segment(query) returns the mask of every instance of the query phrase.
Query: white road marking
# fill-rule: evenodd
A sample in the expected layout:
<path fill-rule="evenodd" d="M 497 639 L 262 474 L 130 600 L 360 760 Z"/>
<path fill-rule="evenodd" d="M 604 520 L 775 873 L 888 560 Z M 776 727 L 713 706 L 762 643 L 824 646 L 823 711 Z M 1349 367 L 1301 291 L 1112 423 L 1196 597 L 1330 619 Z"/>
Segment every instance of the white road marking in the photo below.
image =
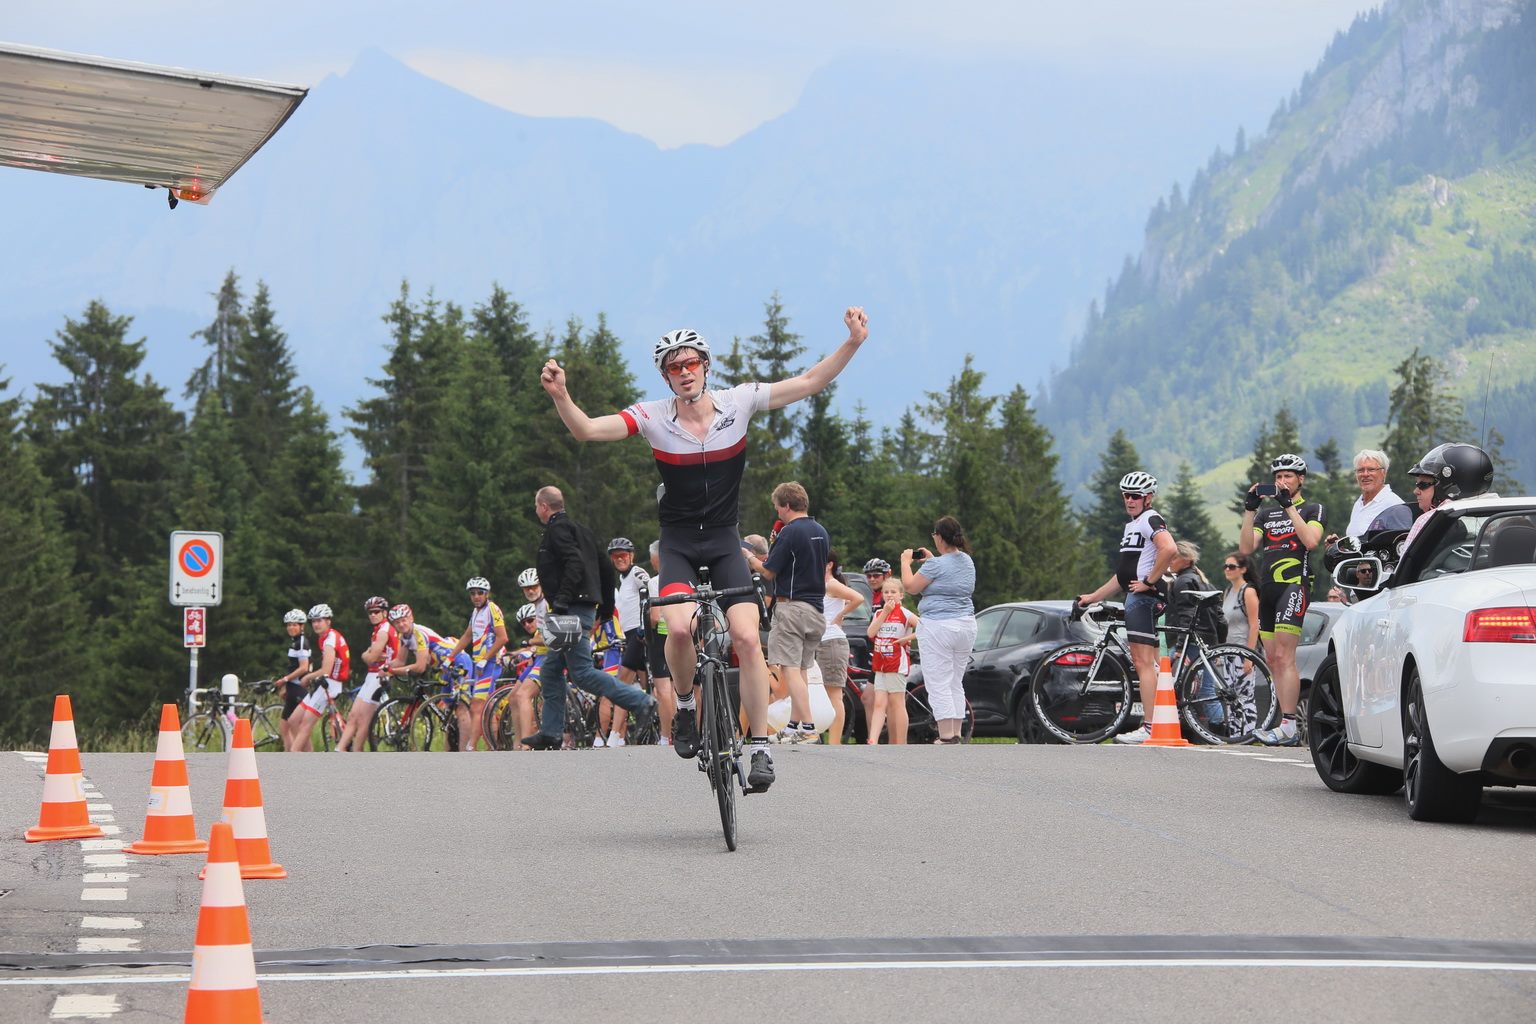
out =
<path fill-rule="evenodd" d="M 94 823 L 102 823 L 115 822 L 115 815 L 101 812 L 91 812 L 88 816 L 89 820 Z"/>
<path fill-rule="evenodd" d="M 86 839 L 80 840 L 82 850 L 86 852 L 107 851 L 120 851 L 124 849 L 126 844 L 120 840 L 112 839 Z"/>
<path fill-rule="evenodd" d="M 119 930 L 135 930 L 144 928 L 143 922 L 130 917 L 116 916 L 87 916 L 82 919 L 80 927 L 84 929 Z"/>
<path fill-rule="evenodd" d="M 127 889 L 120 887 L 112 887 L 110 888 L 84 889 L 80 897 L 82 901 L 127 901 Z"/>
<path fill-rule="evenodd" d="M 113 811 L 113 805 L 106 803 L 93 803 L 87 802 L 87 810 L 92 812 L 97 811 Z"/>
<path fill-rule="evenodd" d="M 1536 973 L 1536 963 L 1526 962 L 1308 958 L 1104 958 L 1088 959 L 1040 960 L 945 960 L 923 961 L 772 962 L 737 964 L 684 964 L 514 967 L 284 973 L 257 974 L 260 983 L 461 979 L 467 977 L 520 977 L 868 971 L 1031 969 L 1259 968 L 1330 969 L 1437 970 L 1491 973 Z M 19 986 L 129 984 L 186 984 L 190 979 L 190 973 L 150 975 L 145 974 L 72 977 L 0 977 L 0 987 Z"/>
<path fill-rule="evenodd" d="M 121 1008 L 115 995 L 75 995 L 58 995 L 50 1014 L 50 1019 L 104 1019 L 115 1015 Z"/>
<path fill-rule="evenodd" d="M 83 953 L 130 952 L 141 952 L 140 939 L 132 938 L 112 936 L 81 936 L 77 941 L 77 952 Z"/>
<path fill-rule="evenodd" d="M 126 882 L 130 879 L 140 877 L 140 875 L 121 872 L 88 872 L 83 875 L 83 882 L 89 884 Z"/>
<path fill-rule="evenodd" d="M 82 860 L 86 866 L 102 868 L 111 867 L 124 867 L 128 865 L 128 858 L 126 854 L 119 853 L 115 854 L 85 854 Z"/>

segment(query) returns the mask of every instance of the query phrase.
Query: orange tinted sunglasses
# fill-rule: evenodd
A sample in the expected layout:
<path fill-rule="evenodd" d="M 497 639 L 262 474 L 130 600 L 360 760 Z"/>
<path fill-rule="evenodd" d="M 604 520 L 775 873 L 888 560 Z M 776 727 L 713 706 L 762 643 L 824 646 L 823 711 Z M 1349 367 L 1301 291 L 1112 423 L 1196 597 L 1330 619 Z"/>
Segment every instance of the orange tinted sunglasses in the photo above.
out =
<path fill-rule="evenodd" d="M 686 373 L 697 373 L 704 364 L 704 359 L 697 357 L 674 361 L 664 367 L 664 371 L 668 376 L 679 377 Z"/>

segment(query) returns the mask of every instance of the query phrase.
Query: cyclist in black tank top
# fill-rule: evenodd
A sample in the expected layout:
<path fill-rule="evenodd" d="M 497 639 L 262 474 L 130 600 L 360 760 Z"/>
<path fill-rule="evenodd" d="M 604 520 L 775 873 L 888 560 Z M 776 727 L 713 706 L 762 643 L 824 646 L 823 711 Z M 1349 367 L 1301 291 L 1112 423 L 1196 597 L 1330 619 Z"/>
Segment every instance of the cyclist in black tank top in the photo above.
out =
<path fill-rule="evenodd" d="M 275 688 L 284 698 L 282 717 L 284 724 L 280 729 L 285 751 L 293 749 L 288 724 L 294 711 L 305 697 L 307 689 L 299 679 L 310 670 L 310 648 L 304 629 L 306 617 L 302 609 L 292 609 L 283 615 L 287 644 L 286 654 L 288 666 L 287 673 L 275 681 Z"/>

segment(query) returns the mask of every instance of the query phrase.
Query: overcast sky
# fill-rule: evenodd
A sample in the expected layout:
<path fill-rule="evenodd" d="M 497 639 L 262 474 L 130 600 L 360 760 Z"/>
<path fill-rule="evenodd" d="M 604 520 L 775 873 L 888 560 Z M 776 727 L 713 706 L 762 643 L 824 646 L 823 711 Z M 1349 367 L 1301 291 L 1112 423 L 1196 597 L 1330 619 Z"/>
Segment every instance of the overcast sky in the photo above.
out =
<path fill-rule="evenodd" d="M 856 53 L 1035 60 L 1085 67 L 1130 63 L 1242 68 L 1250 75 L 1272 71 L 1286 90 L 1314 63 L 1335 31 L 1375 4 L 1357 0 L 956 0 L 784 0 L 772 5 L 725 5 L 716 0 L 589 0 L 577 4 L 370 0 L 129 0 L 52 0 L 45 4 L 8 4 L 0 20 L 0 41 L 312 85 L 329 72 L 346 70 L 361 49 L 378 46 L 434 78 L 521 114 L 595 117 L 669 147 L 694 142 L 723 144 L 792 107 L 811 72 L 834 59 Z"/>

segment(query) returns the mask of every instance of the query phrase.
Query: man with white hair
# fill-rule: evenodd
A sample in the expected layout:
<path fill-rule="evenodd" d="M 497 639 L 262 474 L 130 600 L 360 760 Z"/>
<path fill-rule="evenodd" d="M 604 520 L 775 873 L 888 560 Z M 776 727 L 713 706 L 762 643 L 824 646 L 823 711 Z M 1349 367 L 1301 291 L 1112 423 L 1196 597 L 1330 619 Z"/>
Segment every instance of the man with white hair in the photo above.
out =
<path fill-rule="evenodd" d="M 1346 531 L 1346 535 L 1358 537 L 1364 534 L 1373 520 L 1388 508 L 1402 503 L 1403 499 L 1396 494 L 1386 480 L 1391 461 L 1384 451 L 1363 449 L 1354 456 L 1353 464 L 1356 481 L 1361 493 L 1354 503 Z"/>

